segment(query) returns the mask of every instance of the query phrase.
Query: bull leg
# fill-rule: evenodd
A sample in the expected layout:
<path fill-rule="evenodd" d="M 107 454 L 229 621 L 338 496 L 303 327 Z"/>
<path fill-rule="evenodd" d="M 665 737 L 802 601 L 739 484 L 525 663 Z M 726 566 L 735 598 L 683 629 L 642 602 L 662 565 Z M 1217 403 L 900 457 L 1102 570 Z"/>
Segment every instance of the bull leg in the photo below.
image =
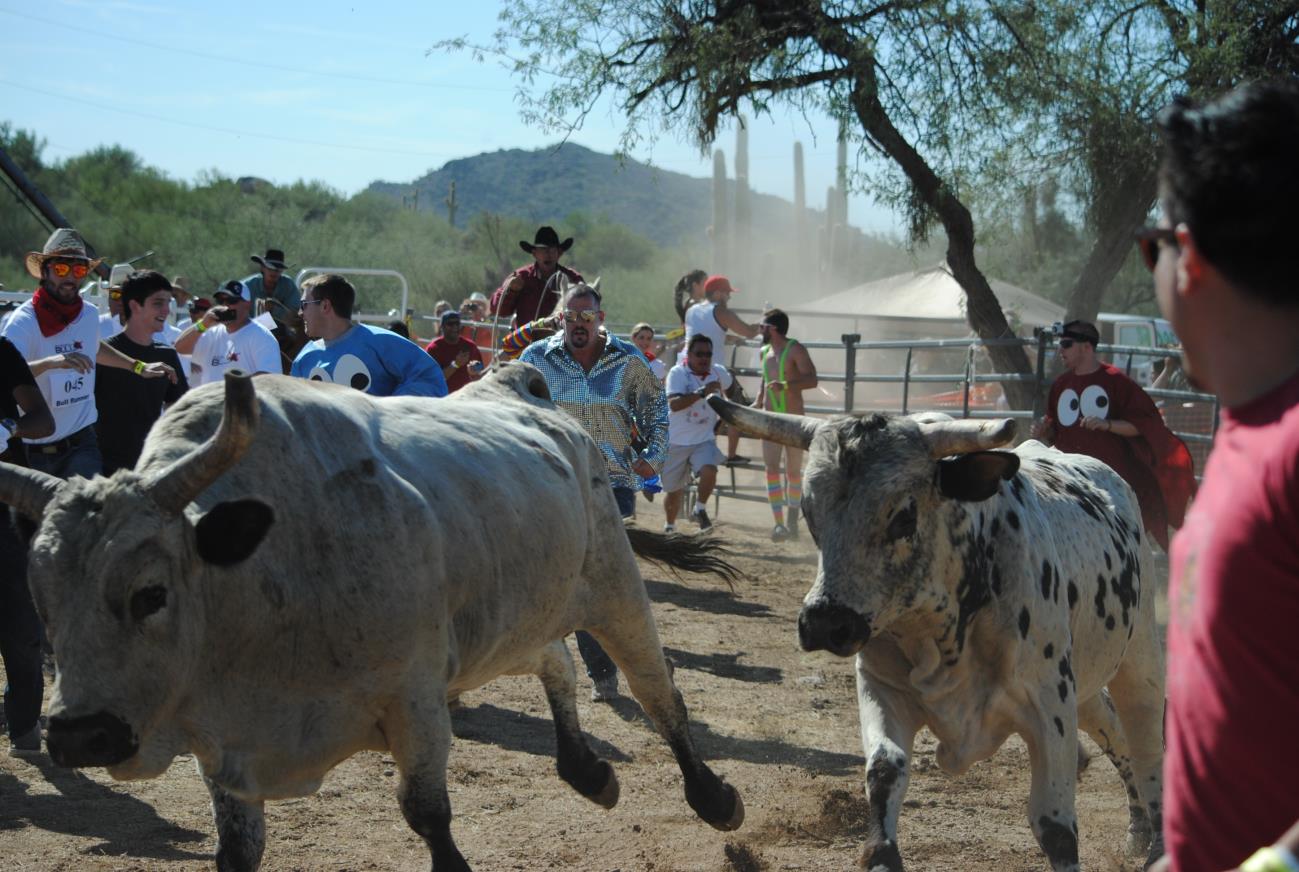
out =
<path fill-rule="evenodd" d="M 1141 607 L 1132 617 L 1137 624 L 1123 660 L 1107 687 L 1128 741 L 1133 777 L 1140 798 L 1148 813 L 1152 837 L 1146 863 L 1152 863 L 1164 854 L 1162 834 L 1162 789 L 1164 678 L 1163 650 L 1157 637 L 1154 623 L 1153 582 L 1144 585 Z M 1151 579 L 1151 574 L 1144 571 L 1149 566 L 1143 566 L 1143 579 Z"/>
<path fill-rule="evenodd" d="M 1028 747 L 1032 777 L 1028 809 L 1031 828 L 1054 872 L 1079 872 L 1078 831 L 1075 807 L 1078 713 L 1072 686 L 1062 683 L 1066 690 L 1063 701 L 1055 684 L 1041 690 L 1039 716 L 1020 732 Z"/>
<path fill-rule="evenodd" d="M 576 705 L 576 673 L 571 655 L 563 640 L 558 640 L 543 648 L 535 670 L 544 688 L 553 716 L 557 737 L 557 768 L 559 775 L 581 795 L 605 808 L 612 808 L 619 799 L 619 784 L 612 766 L 594 753 L 580 727 Z"/>
<path fill-rule="evenodd" d="M 261 863 L 265 844 L 264 803 L 243 801 L 223 789 L 204 775 L 203 780 L 211 796 L 212 810 L 217 833 L 216 865 L 218 872 L 256 872 Z"/>
<path fill-rule="evenodd" d="M 863 662 L 859 654 L 856 674 L 861 736 L 866 762 L 866 789 L 870 811 L 860 865 L 868 872 L 902 872 L 903 866 L 897 838 L 898 819 L 909 783 L 911 754 L 920 719 L 904 702 L 894 700 L 887 690 L 875 686 L 863 668 Z"/>
<path fill-rule="evenodd" d="M 1099 695 L 1079 704 L 1078 715 L 1080 728 L 1093 738 L 1116 768 L 1124 783 L 1129 802 L 1128 854 L 1133 857 L 1146 853 L 1151 843 L 1151 823 L 1137 787 L 1132 768 L 1130 751 L 1127 738 L 1108 693 L 1103 690 Z"/>
<path fill-rule="evenodd" d="M 594 635 L 624 673 L 630 690 L 672 749 L 684 777 L 686 798 L 689 804 L 699 817 L 717 829 L 725 831 L 737 829 L 744 819 L 744 806 L 737 791 L 712 772 L 696 751 L 689 731 L 688 714 L 682 698 L 672 680 L 639 575 L 633 567 L 631 571 L 639 598 L 621 603 L 621 619 L 606 626 L 585 627 Z"/>
<path fill-rule="evenodd" d="M 398 796 L 403 814 L 411 828 L 424 839 L 431 852 L 433 872 L 469 872 L 470 868 L 456 846 L 450 831 L 451 809 L 446 784 L 446 770 L 452 732 L 449 712 L 446 703 L 446 685 L 440 681 L 423 688 L 412 688 L 406 699 L 396 703 L 380 724 L 400 774 Z"/>

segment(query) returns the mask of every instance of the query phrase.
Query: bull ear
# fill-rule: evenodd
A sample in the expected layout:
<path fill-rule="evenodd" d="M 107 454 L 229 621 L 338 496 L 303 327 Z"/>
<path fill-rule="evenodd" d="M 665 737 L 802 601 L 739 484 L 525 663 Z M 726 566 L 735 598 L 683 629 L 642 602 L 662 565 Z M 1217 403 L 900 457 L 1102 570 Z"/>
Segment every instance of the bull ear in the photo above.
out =
<path fill-rule="evenodd" d="M 274 520 L 274 512 L 270 506 L 260 501 L 248 499 L 219 503 L 204 515 L 195 526 L 199 556 L 207 563 L 223 567 L 235 565 L 248 558 L 262 541 Z"/>
<path fill-rule="evenodd" d="M 1013 478 L 1019 470 L 1020 458 L 1016 453 L 1000 451 L 978 451 L 939 461 L 937 479 L 940 492 L 945 496 L 962 501 L 977 502 L 985 500 L 997 493 L 1001 481 Z"/>

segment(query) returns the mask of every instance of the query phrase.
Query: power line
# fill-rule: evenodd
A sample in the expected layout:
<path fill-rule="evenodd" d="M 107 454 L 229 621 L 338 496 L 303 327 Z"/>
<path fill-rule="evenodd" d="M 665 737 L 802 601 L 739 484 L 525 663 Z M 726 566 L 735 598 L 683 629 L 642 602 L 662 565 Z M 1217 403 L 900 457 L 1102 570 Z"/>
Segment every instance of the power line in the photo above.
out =
<path fill-rule="evenodd" d="M 456 157 L 445 153 L 435 153 L 324 142 L 255 132 L 179 120 L 140 111 L 113 106 L 38 88 L 0 78 L 0 84 L 39 94 L 104 110 L 180 126 L 246 137 L 276 141 L 299 145 L 305 145 L 365 152 L 404 155 L 440 159 Z"/>
<path fill-rule="evenodd" d="M 60 31 L 76 31 L 114 42 L 123 42 L 153 49 L 215 61 L 282 72 L 365 82 L 375 84 L 399 85 L 412 87 L 512 93 L 512 89 L 456 83 L 421 82 L 299 68 L 184 48 L 104 32 L 100 30 L 76 26 L 66 21 L 56 21 L 8 9 L 0 8 L 1 13 L 53 27 Z"/>

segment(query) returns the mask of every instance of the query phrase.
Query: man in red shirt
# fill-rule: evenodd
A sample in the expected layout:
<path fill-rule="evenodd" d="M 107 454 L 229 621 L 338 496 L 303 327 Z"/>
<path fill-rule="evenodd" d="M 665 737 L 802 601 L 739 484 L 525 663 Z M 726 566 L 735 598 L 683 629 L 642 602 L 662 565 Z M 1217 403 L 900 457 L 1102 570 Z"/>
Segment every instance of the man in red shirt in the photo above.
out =
<path fill-rule="evenodd" d="M 1100 335 L 1094 324 L 1076 319 L 1064 325 L 1059 343 L 1059 355 L 1067 369 L 1052 385 L 1044 418 L 1035 429 L 1034 436 L 1062 451 L 1095 457 L 1114 469 L 1134 489 L 1142 510 L 1144 527 L 1166 552 L 1169 548 L 1168 527 L 1180 528 L 1188 500 L 1194 490 L 1193 460 L 1185 444 L 1168 429 L 1152 399 L 1119 369 L 1098 359 L 1095 351 Z"/>
<path fill-rule="evenodd" d="M 558 288 L 549 283 L 557 271 L 566 275 L 570 283 L 580 283 L 584 280 L 579 273 L 558 263 L 559 259 L 572 245 L 574 240 L 570 237 L 561 242 L 555 229 L 549 226 L 543 226 L 538 229 L 532 244 L 520 240 L 519 246 L 534 257 L 533 263 L 514 271 L 493 295 L 490 302 L 490 314 L 506 318 L 516 316 L 518 326 L 551 314 L 560 298 Z"/>
<path fill-rule="evenodd" d="M 461 336 L 462 317 L 456 310 L 449 310 L 442 315 L 440 322 L 441 335 L 429 343 L 425 349 L 442 369 L 449 393 L 453 393 L 481 375 L 483 366 L 482 354 L 475 344 Z"/>
<path fill-rule="evenodd" d="M 1161 216 L 1157 225 L 1138 235 L 1161 308 L 1184 343 L 1183 366 L 1193 385 L 1218 394 L 1222 407 L 1221 423 L 1199 492 L 1170 553 L 1164 828 L 1167 857 L 1153 868 L 1174 872 L 1290 872 L 1299 866 L 1299 649 L 1294 642 L 1299 621 L 1299 294 L 1293 255 L 1294 210 L 1299 202 L 1299 82 L 1291 79 L 1250 83 L 1203 107 L 1180 99 L 1158 117 L 1165 148 L 1160 177 Z"/>

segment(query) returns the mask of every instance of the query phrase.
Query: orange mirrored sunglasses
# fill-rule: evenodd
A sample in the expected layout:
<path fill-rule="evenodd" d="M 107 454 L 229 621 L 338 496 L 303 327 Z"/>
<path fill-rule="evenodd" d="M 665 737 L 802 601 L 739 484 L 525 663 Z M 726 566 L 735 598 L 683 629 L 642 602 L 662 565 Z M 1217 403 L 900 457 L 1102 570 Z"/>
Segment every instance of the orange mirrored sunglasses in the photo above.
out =
<path fill-rule="evenodd" d="M 56 261 L 49 264 L 50 269 L 57 278 L 65 278 L 70 274 L 77 279 L 82 279 L 89 273 L 89 265 L 82 263 L 73 264 L 65 262 L 60 262 Z"/>

